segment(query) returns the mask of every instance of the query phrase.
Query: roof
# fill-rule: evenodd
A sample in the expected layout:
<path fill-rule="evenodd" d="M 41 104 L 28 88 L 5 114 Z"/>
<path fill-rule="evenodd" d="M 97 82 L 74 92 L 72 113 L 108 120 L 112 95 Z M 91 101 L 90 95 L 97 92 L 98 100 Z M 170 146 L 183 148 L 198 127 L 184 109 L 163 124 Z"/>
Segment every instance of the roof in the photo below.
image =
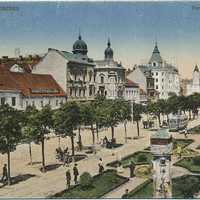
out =
<path fill-rule="evenodd" d="M 194 72 L 197 71 L 195 72 L 199 72 L 199 69 L 197 65 L 196 65 L 194 69 Z"/>
<path fill-rule="evenodd" d="M 94 66 L 95 64 L 92 59 L 88 58 L 87 55 L 75 54 L 74 54 L 70 52 L 65 51 L 61 51 L 56 49 L 49 48 L 48 51 L 55 51 L 57 52 L 67 60 L 67 61 L 72 62 L 79 63 L 81 64 Z"/>
<path fill-rule="evenodd" d="M 171 138 L 171 135 L 170 135 L 168 130 L 166 129 L 160 129 L 157 131 L 153 134 L 152 134 L 151 138 L 154 139 L 167 139 Z"/>
<path fill-rule="evenodd" d="M 138 87 L 140 86 L 136 83 L 128 79 L 126 79 L 125 87 Z"/>
<path fill-rule="evenodd" d="M 159 63 L 162 63 L 163 61 L 162 57 L 160 55 L 160 51 L 158 49 L 157 43 L 156 43 L 151 57 L 149 61 L 149 63 L 151 63 L 155 61 Z"/>
<path fill-rule="evenodd" d="M 41 74 L 35 74 L 24 72 L 25 73 L 15 72 L 11 72 L 3 67 L 0 67 L 0 90 L 16 90 L 21 91 L 22 95 L 31 97 L 44 96 L 61 96 L 65 97 L 66 95 L 65 93 L 55 80 L 51 75 Z"/>

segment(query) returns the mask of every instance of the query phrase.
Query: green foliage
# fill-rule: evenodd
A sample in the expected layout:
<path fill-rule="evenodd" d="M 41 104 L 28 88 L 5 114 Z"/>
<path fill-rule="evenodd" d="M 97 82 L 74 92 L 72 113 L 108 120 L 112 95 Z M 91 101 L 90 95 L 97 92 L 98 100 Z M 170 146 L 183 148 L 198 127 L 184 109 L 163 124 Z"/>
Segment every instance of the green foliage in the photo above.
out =
<path fill-rule="evenodd" d="M 140 154 L 139 156 L 138 154 L 137 161 L 138 162 L 146 162 L 148 160 L 146 155 L 144 154 Z"/>
<path fill-rule="evenodd" d="M 0 152 L 4 154 L 5 153 L 12 151 L 16 150 L 16 146 L 20 141 L 22 137 L 22 125 L 23 117 L 22 112 L 18 111 L 6 104 L 7 105 L 4 105 L 0 106 Z"/>
<path fill-rule="evenodd" d="M 80 184 L 83 189 L 86 189 L 92 186 L 92 176 L 89 174 L 91 173 L 85 172 L 80 176 Z"/>
<path fill-rule="evenodd" d="M 76 102 L 68 102 L 62 106 L 56 111 L 55 112 L 53 116 L 54 126 L 54 128 L 56 132 L 56 134 L 59 134 L 67 136 L 72 136 L 73 134 L 73 130 L 77 129 L 77 128 L 80 123 L 80 109 Z"/>
<path fill-rule="evenodd" d="M 140 104 L 133 103 L 133 121 L 140 121 L 141 119 L 141 115 L 144 111 L 144 107 Z"/>
<path fill-rule="evenodd" d="M 199 165 L 200 167 L 200 156 L 197 156 L 193 158 L 193 161 L 194 165 Z"/>

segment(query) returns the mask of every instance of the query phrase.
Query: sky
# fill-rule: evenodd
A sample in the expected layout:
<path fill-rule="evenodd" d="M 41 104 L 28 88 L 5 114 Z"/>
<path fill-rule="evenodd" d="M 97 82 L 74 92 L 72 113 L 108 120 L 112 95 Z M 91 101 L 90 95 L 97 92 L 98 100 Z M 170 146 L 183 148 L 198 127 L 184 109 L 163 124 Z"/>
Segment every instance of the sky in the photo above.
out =
<path fill-rule="evenodd" d="M 88 56 L 94 59 L 103 59 L 108 37 L 110 38 L 115 60 L 120 62 L 127 68 L 131 68 L 136 64 L 141 64 L 149 61 L 152 51 L 156 40 L 162 57 L 169 63 L 176 65 L 183 78 L 192 76 L 192 72 L 196 63 L 200 66 L 200 2 L 4 2 L 0 2 L 0 56 L 14 56 L 15 49 L 19 48 L 22 55 L 46 53 L 48 48 L 55 48 L 61 50 L 72 51 L 73 44 L 78 38 L 79 28 L 83 39 L 88 44 Z"/>

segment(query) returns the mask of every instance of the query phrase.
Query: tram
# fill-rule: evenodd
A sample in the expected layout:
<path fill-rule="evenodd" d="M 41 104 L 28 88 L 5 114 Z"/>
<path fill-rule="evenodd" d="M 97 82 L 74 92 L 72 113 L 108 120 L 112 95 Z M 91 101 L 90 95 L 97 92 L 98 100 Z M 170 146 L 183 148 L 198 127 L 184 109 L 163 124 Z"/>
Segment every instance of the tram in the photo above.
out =
<path fill-rule="evenodd" d="M 170 115 L 169 118 L 169 130 L 171 131 L 175 131 L 182 130 L 186 128 L 187 128 L 188 122 L 188 117 L 184 114 L 177 114 L 173 115 Z"/>

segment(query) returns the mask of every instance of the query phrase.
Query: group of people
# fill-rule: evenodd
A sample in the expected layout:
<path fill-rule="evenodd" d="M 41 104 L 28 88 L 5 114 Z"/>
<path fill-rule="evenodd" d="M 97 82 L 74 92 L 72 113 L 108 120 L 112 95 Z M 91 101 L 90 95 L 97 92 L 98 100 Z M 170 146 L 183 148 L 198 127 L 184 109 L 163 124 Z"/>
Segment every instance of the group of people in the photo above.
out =
<path fill-rule="evenodd" d="M 145 120 L 147 121 L 143 120 L 142 123 L 143 123 L 143 127 L 144 129 L 153 128 L 154 124 L 154 122 L 149 120 Z"/>
<path fill-rule="evenodd" d="M 62 147 L 58 147 L 56 150 L 56 157 L 59 161 L 63 162 L 63 165 L 67 165 L 65 164 L 69 165 L 70 161 L 70 156 L 69 151 L 67 146 L 63 151 L 61 148 Z"/>
<path fill-rule="evenodd" d="M 78 167 L 77 163 L 75 163 L 73 168 L 74 182 L 76 184 L 78 184 L 78 180 L 79 172 L 77 165 Z M 72 179 L 71 173 L 69 168 L 66 172 L 66 179 L 67 189 L 70 188 L 71 184 L 71 177 Z"/>

